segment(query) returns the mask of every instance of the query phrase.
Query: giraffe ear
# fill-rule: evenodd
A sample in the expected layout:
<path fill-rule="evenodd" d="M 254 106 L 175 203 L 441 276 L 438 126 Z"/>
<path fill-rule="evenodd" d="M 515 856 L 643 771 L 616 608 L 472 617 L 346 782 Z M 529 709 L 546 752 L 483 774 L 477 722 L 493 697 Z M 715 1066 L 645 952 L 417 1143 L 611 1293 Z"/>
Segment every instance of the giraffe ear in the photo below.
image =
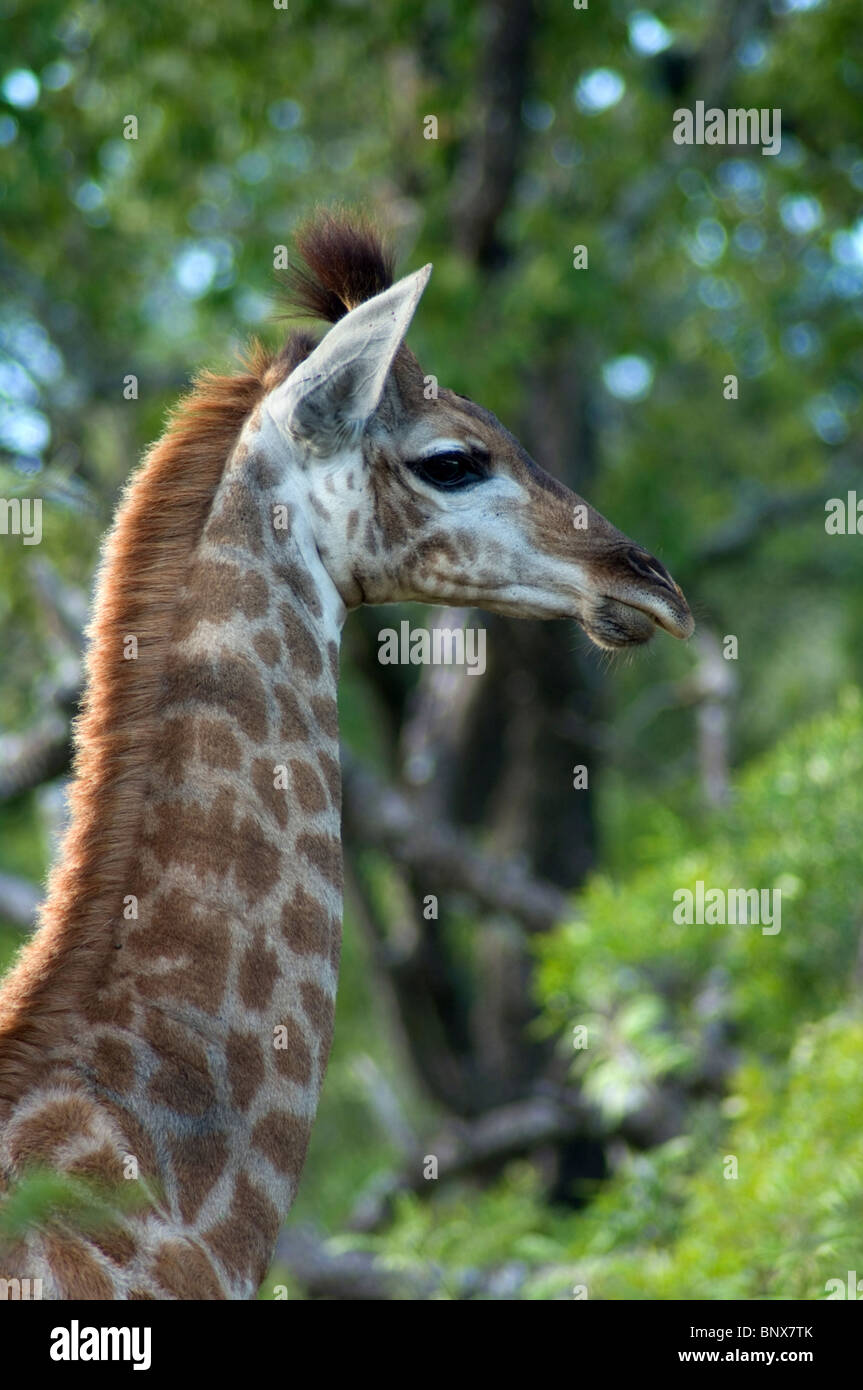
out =
<path fill-rule="evenodd" d="M 328 452 L 358 435 L 378 406 L 390 366 L 405 336 L 431 272 L 430 264 L 351 310 L 332 327 L 312 353 L 271 396 L 268 409 L 280 426 L 317 453 Z"/>

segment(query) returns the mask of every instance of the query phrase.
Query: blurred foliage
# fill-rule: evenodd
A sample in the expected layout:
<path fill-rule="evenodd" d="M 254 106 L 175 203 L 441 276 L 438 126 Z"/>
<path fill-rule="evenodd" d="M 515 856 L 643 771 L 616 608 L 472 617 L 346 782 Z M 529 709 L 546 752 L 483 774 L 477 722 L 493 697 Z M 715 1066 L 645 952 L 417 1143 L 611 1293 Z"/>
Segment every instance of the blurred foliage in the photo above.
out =
<path fill-rule="evenodd" d="M 499 1296 L 506 1297 L 508 1281 L 524 1299 L 572 1298 L 580 1287 L 590 1299 L 800 1300 L 825 1298 L 827 1281 L 859 1269 L 863 1258 L 863 1100 L 858 1082 L 863 1026 L 859 1015 L 837 1014 L 801 1029 L 787 1065 L 776 1070 L 754 1060 L 742 1068 L 723 1110 L 728 1117 L 718 1141 L 691 1134 L 645 1153 L 629 1154 L 583 1215 L 552 1210 L 541 1200 L 535 1175 L 525 1166 L 514 1166 L 506 1180 L 483 1192 L 450 1192 L 434 1205 L 416 1198 L 402 1198 L 392 1231 L 372 1244 L 395 1270 L 433 1266 L 442 1274 L 441 1297 L 489 1265 L 499 1270 Z M 723 1176 L 728 1157 L 737 1159 L 738 1177 Z"/>
<path fill-rule="evenodd" d="M 863 833 L 863 703 L 857 690 L 846 692 L 841 711 L 798 730 L 743 776 L 732 812 L 693 850 L 686 826 L 670 817 L 645 835 L 652 865 L 621 882 L 598 877 L 579 901 L 579 916 L 540 943 L 537 982 L 544 1024 L 557 1036 L 609 1121 L 638 1107 L 652 1083 L 689 1066 L 710 1013 L 692 997 L 695 988 L 722 975 L 721 1012 L 735 1023 L 734 1042 L 740 1061 L 725 1098 L 705 1099 L 695 1110 L 688 1133 L 647 1152 L 622 1151 L 618 1171 L 577 1214 L 544 1204 L 535 1173 L 518 1163 L 490 1191 L 464 1185 L 433 1200 L 403 1197 L 391 1231 L 366 1245 L 379 1251 L 395 1270 L 433 1265 L 442 1273 L 442 1296 L 486 1265 L 517 1281 L 523 1298 L 571 1297 L 575 1285 L 586 1285 L 591 1299 L 804 1299 L 824 1297 L 826 1281 L 863 1267 L 863 1091 L 859 1083 L 863 1020 L 858 956 L 863 907 L 859 848 Z M 782 888 L 782 931 L 767 937 L 756 927 L 675 926 L 672 920 L 673 892 L 700 877 L 711 886 L 771 884 Z M 573 1051 L 572 1028 L 588 1022 L 589 1047 Z M 737 1160 L 737 1177 L 724 1176 L 728 1156 Z"/>
<path fill-rule="evenodd" d="M 537 955 L 541 1032 L 556 1038 L 608 1121 L 626 1114 L 657 1085 L 691 1077 L 712 1012 L 728 1021 L 739 1064 L 728 1096 L 704 1095 L 688 1114 L 686 1135 L 642 1154 L 619 1149 L 615 1174 L 580 1211 L 546 1205 L 535 1170 L 517 1163 L 492 1187 L 452 1187 L 433 1199 L 402 1198 L 391 1227 L 368 1243 L 396 1267 L 438 1266 L 445 1297 L 468 1270 L 499 1266 L 501 1296 L 564 1297 L 585 1282 L 592 1297 L 813 1298 L 848 1268 L 863 1268 L 859 983 L 863 822 L 863 596 L 860 537 L 826 537 L 823 511 L 838 465 L 859 480 L 863 266 L 863 37 L 857 0 L 755 6 L 670 0 L 649 12 L 634 3 L 538 6 L 517 180 L 499 228 L 509 255 L 489 277 L 456 250 L 452 203 L 473 129 L 484 7 L 450 0 L 290 0 L 289 10 L 220 1 L 123 7 L 103 1 L 6 0 L 0 95 L 0 186 L 5 212 L 0 261 L 0 494 L 44 498 L 44 542 L 31 550 L 0 537 L 0 729 L 27 729 L 68 658 L 32 582 L 37 553 L 71 586 L 89 588 L 100 540 L 126 476 L 195 368 L 227 365 L 253 332 L 278 342 L 272 253 L 316 202 L 363 205 L 391 230 L 406 269 L 432 259 L 436 270 L 410 338 L 425 368 L 521 428 L 542 375 L 563 364 L 586 408 L 598 455 L 588 498 L 670 565 L 706 626 L 739 637 L 739 696 L 733 726 L 736 799 L 712 820 L 699 798 L 690 710 L 672 701 L 641 723 L 644 690 L 680 681 L 692 668 L 688 650 L 666 641 L 613 668 L 604 716 L 611 765 L 598 785 L 604 868 Z M 429 1118 L 381 1007 L 366 949 L 348 917 L 333 1057 L 295 1215 L 337 1233 L 365 1183 L 394 1161 L 393 1143 L 372 1123 L 358 1061 L 370 1058 L 421 1133 Z M 782 154 L 671 144 L 672 114 L 695 68 L 705 97 L 720 80 L 722 105 L 782 108 Z M 713 886 L 781 887 L 782 933 L 674 925 L 671 893 L 700 879 Z M 51 814 L 40 793 L 0 807 L 0 870 L 39 880 L 51 855 Z M 375 698 L 348 662 L 340 698 L 345 739 L 366 757 L 385 759 Z M 726 560 L 711 559 L 710 542 L 729 524 L 744 538 Z M 757 522 L 758 511 L 810 490 L 775 528 Z M 588 1024 L 591 1047 L 573 1054 L 572 1026 Z M 548 443 L 537 428 L 523 440 L 541 463 Z M 21 937 L 0 929 L 0 969 Z M 589 271 L 572 270 L 572 248 L 589 246 Z M 726 374 L 739 376 L 739 400 L 723 399 Z M 739 1178 L 723 1179 L 723 1155 L 737 1155 Z M 426 114 L 438 115 L 439 139 L 422 138 Z M 123 399 L 126 375 L 138 376 L 139 399 Z M 378 892 L 391 891 L 385 864 L 375 864 Z M 138 139 L 122 138 L 127 116 L 137 117 Z"/>
<path fill-rule="evenodd" d="M 579 917 L 541 945 L 538 981 L 546 1015 L 553 1027 L 570 1031 L 588 1006 L 598 1021 L 598 1042 L 582 1053 L 594 1067 L 611 1060 L 617 1040 L 668 1030 L 679 1041 L 706 1021 L 697 996 L 712 972 L 721 980 L 721 1012 L 736 1024 L 741 1044 L 773 1058 L 786 1056 L 800 1024 L 839 1008 L 853 986 L 863 920 L 863 883 L 860 876 L 860 847 L 863 840 L 863 706 L 856 688 L 845 692 L 841 712 L 797 728 L 772 752 L 742 774 L 731 808 L 694 844 L 691 828 L 667 811 L 643 831 L 639 857 L 650 862 L 624 882 L 598 876 L 579 901 Z M 709 888 L 757 887 L 781 890 L 781 932 L 764 935 L 760 926 L 679 925 L 673 921 L 674 891 L 693 887 L 699 879 Z M 675 1066 L 680 1060 L 674 1052 L 655 1064 Z M 668 1000 L 660 1013 L 657 999 Z"/>

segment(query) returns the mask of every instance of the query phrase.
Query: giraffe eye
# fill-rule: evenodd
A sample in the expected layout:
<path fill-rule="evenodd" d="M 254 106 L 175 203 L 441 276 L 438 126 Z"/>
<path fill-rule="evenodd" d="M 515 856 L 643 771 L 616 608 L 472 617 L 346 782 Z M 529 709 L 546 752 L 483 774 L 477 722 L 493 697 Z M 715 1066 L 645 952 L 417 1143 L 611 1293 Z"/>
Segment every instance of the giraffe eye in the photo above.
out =
<path fill-rule="evenodd" d="M 470 456 L 454 451 L 432 455 L 411 462 L 410 467 L 417 476 L 427 483 L 439 489 L 450 490 L 466 486 L 483 479 L 485 475 Z"/>

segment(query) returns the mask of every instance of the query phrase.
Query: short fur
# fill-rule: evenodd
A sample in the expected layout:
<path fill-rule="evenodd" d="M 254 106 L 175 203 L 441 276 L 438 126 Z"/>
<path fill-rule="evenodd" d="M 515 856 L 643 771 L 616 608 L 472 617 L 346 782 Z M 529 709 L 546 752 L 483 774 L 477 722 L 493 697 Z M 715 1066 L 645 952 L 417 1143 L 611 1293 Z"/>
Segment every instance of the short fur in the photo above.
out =
<path fill-rule="evenodd" d="M 51 875 L 39 929 L 0 989 L 0 1115 L 22 1095 L 45 1056 L 68 1043 L 67 1019 L 83 989 L 90 987 L 111 944 L 104 928 L 120 916 L 128 862 L 137 844 L 166 651 L 169 647 L 177 596 L 238 433 L 252 409 L 314 349 L 314 338 L 296 331 L 276 355 L 254 344 L 243 372 L 228 377 L 204 372 L 172 415 L 165 434 L 149 451 L 130 483 L 103 552 L 89 637 L 86 697 L 76 727 L 75 775 L 70 795 L 71 817 L 61 856 Z M 297 238 L 306 266 L 289 275 L 288 289 L 298 310 L 334 321 L 353 306 L 392 284 L 392 259 L 369 226 L 344 223 L 325 213 L 304 227 Z M 137 660 L 123 660 L 123 641 L 131 633 L 139 639 Z"/>

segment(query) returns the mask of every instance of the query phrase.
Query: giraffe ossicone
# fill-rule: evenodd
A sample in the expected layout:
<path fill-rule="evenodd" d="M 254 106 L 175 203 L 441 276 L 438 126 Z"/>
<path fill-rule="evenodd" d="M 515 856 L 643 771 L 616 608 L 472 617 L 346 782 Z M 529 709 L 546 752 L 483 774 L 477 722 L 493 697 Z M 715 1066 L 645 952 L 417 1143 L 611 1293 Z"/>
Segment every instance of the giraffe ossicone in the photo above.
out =
<path fill-rule="evenodd" d="M 389 260 L 374 235 L 325 216 L 298 238 L 306 265 L 289 277 L 296 302 L 333 325 L 320 341 L 296 331 L 274 356 L 256 348 L 244 373 L 201 377 L 130 484 L 104 549 L 90 635 L 87 694 L 77 730 L 70 824 L 36 933 L 0 989 L 0 1199 L 44 1168 L 98 1193 L 105 1219 L 83 1229 L 60 1207 L 0 1246 L 0 1277 L 41 1279 L 45 1298 L 216 1299 L 253 1297 L 271 1261 L 278 1230 L 296 1193 L 329 1052 L 340 949 L 342 888 L 337 690 L 340 634 L 347 612 L 361 604 L 410 600 L 483 607 L 514 616 L 574 618 L 601 647 L 623 647 L 647 641 L 659 627 L 685 638 L 693 625 L 683 594 L 662 565 L 539 467 L 489 411 L 442 387 L 430 399 L 422 370 L 404 340 L 431 268 L 393 283 Z M 136 636 L 137 660 L 123 660 L 123 641 Z"/>

